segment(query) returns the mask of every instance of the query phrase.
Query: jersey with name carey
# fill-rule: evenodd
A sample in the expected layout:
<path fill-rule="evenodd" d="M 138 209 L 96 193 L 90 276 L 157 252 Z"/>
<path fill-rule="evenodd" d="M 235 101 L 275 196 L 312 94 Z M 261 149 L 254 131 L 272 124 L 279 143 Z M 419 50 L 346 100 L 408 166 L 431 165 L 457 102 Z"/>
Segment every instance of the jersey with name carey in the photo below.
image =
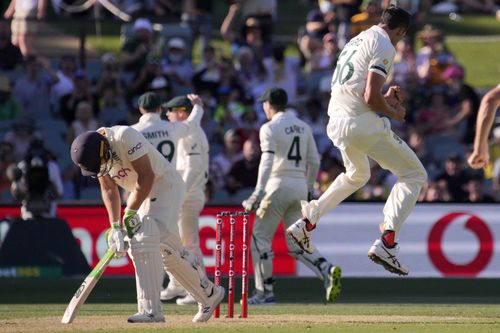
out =
<path fill-rule="evenodd" d="M 314 140 L 311 129 L 308 124 L 298 118 L 289 110 L 284 112 L 279 112 L 268 122 L 261 126 L 260 133 L 261 149 L 263 153 L 266 152 L 274 154 L 273 163 L 270 178 L 277 177 L 285 177 L 306 179 L 307 166 L 309 162 L 319 163 L 319 158 L 317 149 Z"/>

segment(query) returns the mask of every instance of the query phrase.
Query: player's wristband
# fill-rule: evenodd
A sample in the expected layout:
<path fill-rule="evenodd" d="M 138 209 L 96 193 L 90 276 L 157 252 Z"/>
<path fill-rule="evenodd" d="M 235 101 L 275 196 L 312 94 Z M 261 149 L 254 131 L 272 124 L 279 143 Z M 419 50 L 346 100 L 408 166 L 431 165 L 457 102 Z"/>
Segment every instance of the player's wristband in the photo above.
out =
<path fill-rule="evenodd" d="M 119 221 L 115 221 L 111 223 L 111 228 L 114 229 L 118 230 L 121 229 L 120 223 Z"/>

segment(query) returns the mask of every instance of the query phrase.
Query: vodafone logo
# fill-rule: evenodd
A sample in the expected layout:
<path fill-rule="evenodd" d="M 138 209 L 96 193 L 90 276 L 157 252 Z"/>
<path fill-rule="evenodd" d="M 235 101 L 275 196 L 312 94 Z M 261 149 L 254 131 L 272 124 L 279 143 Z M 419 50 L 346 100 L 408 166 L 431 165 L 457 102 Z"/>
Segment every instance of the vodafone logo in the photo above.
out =
<path fill-rule="evenodd" d="M 459 212 L 448 214 L 438 220 L 432 228 L 428 238 L 428 253 L 431 260 L 435 267 L 445 276 L 476 276 L 487 267 L 494 253 L 494 245 L 492 232 L 484 221 L 477 216 L 469 213 Z M 479 249 L 476 255 L 470 262 L 463 264 L 457 264 L 450 261 L 443 250 L 443 237 L 448 227 L 453 223 L 464 218 L 467 219 L 464 226 L 468 231 L 474 233 L 479 244 Z"/>

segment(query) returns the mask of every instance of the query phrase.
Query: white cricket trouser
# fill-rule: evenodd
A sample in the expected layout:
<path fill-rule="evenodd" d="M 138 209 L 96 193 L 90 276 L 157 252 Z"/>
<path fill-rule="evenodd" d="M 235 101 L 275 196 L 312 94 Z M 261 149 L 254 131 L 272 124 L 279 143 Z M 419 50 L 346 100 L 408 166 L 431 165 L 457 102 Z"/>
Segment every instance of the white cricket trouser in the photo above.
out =
<path fill-rule="evenodd" d="M 200 268 L 204 271 L 203 255 L 200 248 L 199 239 L 199 217 L 205 203 L 205 195 L 202 189 L 198 192 L 188 194 L 183 204 L 178 225 L 181 241 L 184 248 L 194 255 Z M 178 288 L 182 287 L 172 274 L 169 274 L 169 287 Z"/>
<path fill-rule="evenodd" d="M 282 178 L 282 179 L 273 178 L 268 181 L 265 189 L 266 193 L 260 204 L 255 217 L 252 234 L 252 243 L 251 248 L 252 260 L 254 268 L 255 290 L 262 292 L 268 292 L 273 291 L 273 260 L 274 254 L 272 250 L 272 240 L 280 222 L 283 221 L 285 229 L 297 221 L 301 216 L 301 211 L 300 200 L 307 198 L 307 186 L 305 178 L 301 179 Z M 287 243 L 289 254 L 306 265 L 321 279 L 323 278 L 321 270 L 324 264 L 330 265 L 317 250 L 312 254 L 308 254 L 303 251 L 291 240 L 287 237 Z"/>
<path fill-rule="evenodd" d="M 205 192 L 201 189 L 194 193 L 190 192 L 186 197 L 182 207 L 179 223 L 179 227 L 180 235 L 183 246 L 197 257 L 201 265 L 203 265 L 203 258 L 199 242 L 199 216 L 205 204 Z"/>
<path fill-rule="evenodd" d="M 416 204 L 421 188 L 427 179 L 427 173 L 415 154 L 402 139 L 397 136 L 390 128 L 390 121 L 386 118 L 379 117 L 374 113 L 369 112 L 356 117 L 331 117 L 327 127 L 327 133 L 333 144 L 340 149 L 346 171 L 337 177 L 334 181 L 318 200 L 311 201 L 303 211 L 312 217 L 311 222 L 315 223 L 327 212 L 331 210 L 351 194 L 366 184 L 370 177 L 369 156 L 383 168 L 388 170 L 397 176 L 398 180 L 392 189 L 384 207 L 384 228 L 391 230 L 398 231 Z"/>
<path fill-rule="evenodd" d="M 142 226 L 131 240 L 129 254 L 134 263 L 136 270 L 136 282 L 138 305 L 138 312 L 143 313 L 155 314 L 162 310 L 159 294 L 161 290 L 164 273 L 161 268 L 165 267 L 198 302 L 206 304 L 208 299 L 206 288 L 212 285 L 206 277 L 205 273 L 196 268 L 194 256 L 190 255 L 183 247 L 179 236 L 178 221 L 181 205 L 184 199 L 185 187 L 181 177 L 175 172 L 164 177 L 155 179 L 155 183 L 148 198 L 142 204 L 138 212 L 142 222 Z"/>

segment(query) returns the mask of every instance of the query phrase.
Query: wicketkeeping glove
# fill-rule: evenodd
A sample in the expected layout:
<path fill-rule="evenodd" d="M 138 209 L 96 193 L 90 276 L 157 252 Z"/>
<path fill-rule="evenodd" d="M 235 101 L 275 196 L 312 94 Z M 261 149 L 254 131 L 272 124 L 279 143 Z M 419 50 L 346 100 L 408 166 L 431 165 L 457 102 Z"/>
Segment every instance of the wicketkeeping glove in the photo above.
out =
<path fill-rule="evenodd" d="M 127 232 L 128 238 L 132 238 L 136 232 L 140 229 L 142 223 L 138 215 L 136 210 L 125 208 L 124 212 L 123 221 L 123 225 L 124 225 Z"/>
<path fill-rule="evenodd" d="M 112 227 L 107 230 L 105 234 L 109 249 L 110 248 L 114 246 L 115 246 L 116 250 L 115 254 L 115 258 L 120 258 L 124 256 L 126 252 L 124 241 L 124 232 L 122 228 L 120 226 L 118 222 L 114 222 L 113 224 L 112 222 Z"/>
<path fill-rule="evenodd" d="M 245 211 L 245 212 L 249 213 L 254 211 L 258 208 L 261 201 L 265 194 L 265 191 L 262 189 L 256 189 L 250 196 L 250 197 L 242 202 L 242 205 Z"/>

